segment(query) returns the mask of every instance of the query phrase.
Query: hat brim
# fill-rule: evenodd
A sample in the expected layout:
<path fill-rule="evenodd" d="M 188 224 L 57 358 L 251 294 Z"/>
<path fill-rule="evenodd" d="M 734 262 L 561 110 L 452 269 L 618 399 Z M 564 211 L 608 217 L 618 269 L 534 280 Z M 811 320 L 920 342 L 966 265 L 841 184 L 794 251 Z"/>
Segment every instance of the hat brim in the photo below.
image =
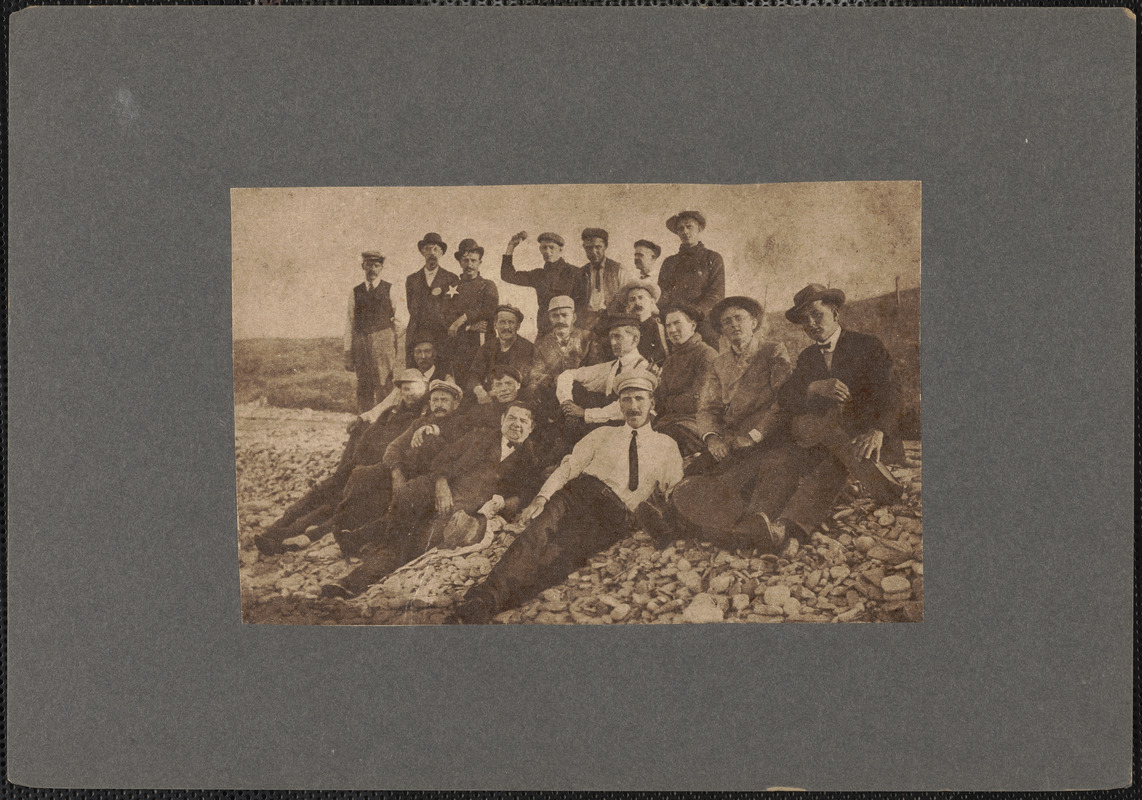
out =
<path fill-rule="evenodd" d="M 842 290 L 836 289 L 829 289 L 816 293 L 784 313 L 787 320 L 795 324 L 801 324 L 804 311 L 806 307 L 816 301 L 821 300 L 828 302 L 838 307 L 843 306 L 846 298 Z"/>
<path fill-rule="evenodd" d="M 699 224 L 700 228 L 703 232 L 706 226 L 706 222 L 704 218 L 695 215 L 691 213 L 684 213 L 674 215 L 667 220 L 666 225 L 667 229 L 672 233 L 678 235 L 677 227 L 681 220 L 686 219 L 692 219 Z"/>
<path fill-rule="evenodd" d="M 461 251 L 456 251 L 454 254 L 454 258 L 459 262 L 465 253 L 472 252 L 478 253 L 481 259 L 485 256 L 485 252 L 483 247 L 478 247 L 467 250 Z"/>
<path fill-rule="evenodd" d="M 742 308 L 760 321 L 763 314 L 763 309 L 760 303 L 752 298 L 744 296 L 731 296 L 720 301 L 712 308 L 707 320 L 720 334 L 721 330 L 721 316 L 727 308 Z"/>

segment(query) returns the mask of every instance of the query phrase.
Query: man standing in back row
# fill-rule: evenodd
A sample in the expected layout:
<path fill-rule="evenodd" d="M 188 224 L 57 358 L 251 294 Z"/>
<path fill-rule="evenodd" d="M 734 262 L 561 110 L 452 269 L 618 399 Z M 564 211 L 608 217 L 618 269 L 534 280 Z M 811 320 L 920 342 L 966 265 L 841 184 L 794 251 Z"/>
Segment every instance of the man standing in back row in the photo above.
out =
<path fill-rule="evenodd" d="M 585 228 L 581 235 L 583 247 L 588 260 L 581 270 L 579 291 L 582 305 L 576 309 L 580 324 L 585 330 L 593 330 L 604 316 L 614 297 L 621 287 L 635 279 L 634 273 L 626 269 L 618 262 L 605 256 L 610 237 L 606 230 L 599 228 Z"/>
<path fill-rule="evenodd" d="M 719 321 L 711 313 L 715 304 L 725 297 L 725 270 L 723 258 L 720 254 L 706 248 L 698 238 L 706 226 L 706 219 L 700 211 L 686 210 L 667 219 L 666 227 L 680 239 L 680 246 L 677 254 L 665 258 L 659 273 L 658 283 L 662 290 L 661 305 L 687 304 L 693 306 L 707 318 L 699 330 L 706 342 L 717 348 L 718 338 L 714 328 Z"/>
<path fill-rule="evenodd" d="M 519 232 L 510 239 L 504 254 L 501 267 L 501 279 L 506 283 L 533 288 L 536 292 L 538 307 L 537 319 L 538 339 L 551 330 L 551 325 L 547 315 L 551 301 L 554 297 L 571 296 L 578 308 L 587 301 L 581 294 L 580 269 L 566 262 L 563 258 L 564 239 L 556 233 L 546 232 L 540 234 L 537 241 L 544 263 L 541 269 L 518 271 L 514 265 L 513 254 L 518 245 L 527 239 L 527 232 Z"/>
<path fill-rule="evenodd" d="M 345 341 L 346 369 L 355 372 L 357 377 L 356 399 L 358 412 L 364 412 L 382 400 L 389 391 L 392 375 L 401 371 L 397 353 L 404 348 L 397 341 L 404 327 L 398 319 L 392 296 L 390 283 L 379 278 L 386 256 L 374 251 L 368 251 L 361 254 L 361 266 L 365 275 L 364 282 L 355 286 L 350 296 Z"/>
<path fill-rule="evenodd" d="M 447 249 L 447 245 L 438 233 L 430 232 L 418 243 L 417 248 L 425 260 L 424 267 L 406 277 L 406 296 L 409 313 L 408 340 L 412 341 L 415 337 L 426 336 L 432 341 L 438 354 L 447 352 L 445 348 L 448 330 L 455 317 L 451 312 L 452 299 L 457 293 L 458 276 L 441 266 L 440 261 Z M 407 366 L 414 366 L 410 345 L 406 354 Z"/>

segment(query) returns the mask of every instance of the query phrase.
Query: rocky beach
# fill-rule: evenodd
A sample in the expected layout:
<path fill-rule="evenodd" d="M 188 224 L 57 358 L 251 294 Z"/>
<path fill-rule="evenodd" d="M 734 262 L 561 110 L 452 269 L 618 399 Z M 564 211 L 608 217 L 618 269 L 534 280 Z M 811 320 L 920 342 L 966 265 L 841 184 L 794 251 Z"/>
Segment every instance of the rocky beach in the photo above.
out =
<path fill-rule="evenodd" d="M 908 441 L 905 464 L 891 469 L 907 491 L 898 505 L 882 506 L 847 492 L 807 543 L 789 548 L 779 556 L 727 550 L 697 540 L 678 540 L 662 549 L 637 530 L 532 601 L 496 616 L 497 623 L 598 624 L 732 622 L 919 622 L 923 616 L 923 559 L 920 442 Z M 291 624 L 437 624 L 466 590 L 487 574 L 517 534 L 509 525 L 480 544 L 454 551 L 431 551 L 352 600 L 320 599 L 320 587 L 345 575 L 359 560 L 345 561 L 331 534 L 303 550 L 262 557 L 253 546 L 253 538 L 335 466 L 347 438 L 346 427 L 353 415 L 335 412 L 275 408 L 255 403 L 235 407 L 239 557 L 244 622 Z"/>

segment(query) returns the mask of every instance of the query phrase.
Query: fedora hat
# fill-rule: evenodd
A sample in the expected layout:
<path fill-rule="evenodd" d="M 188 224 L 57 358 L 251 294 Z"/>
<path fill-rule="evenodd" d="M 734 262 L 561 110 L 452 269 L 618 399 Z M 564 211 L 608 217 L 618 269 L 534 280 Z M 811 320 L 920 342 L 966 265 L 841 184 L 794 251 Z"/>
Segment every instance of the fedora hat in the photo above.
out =
<path fill-rule="evenodd" d="M 822 300 L 837 307 L 842 306 L 845 302 L 845 293 L 838 289 L 831 289 L 819 284 L 810 284 L 795 294 L 792 308 L 785 312 L 786 319 L 796 324 L 800 324 L 802 313 L 805 307 L 817 300 Z"/>
<path fill-rule="evenodd" d="M 615 300 L 620 301 L 624 307 L 628 300 L 629 291 L 636 289 L 642 289 L 648 292 L 656 304 L 657 304 L 661 297 L 661 287 L 651 281 L 635 280 L 625 284 L 615 293 Z"/>
<path fill-rule="evenodd" d="M 674 215 L 667 220 L 666 226 L 670 232 L 677 234 L 677 227 L 680 222 L 685 219 L 691 219 L 697 222 L 701 230 L 705 229 L 707 222 L 705 217 L 701 212 L 694 210 L 684 210 Z"/>
<path fill-rule="evenodd" d="M 459 244 L 454 254 L 455 259 L 459 261 L 464 253 L 471 252 L 477 252 L 482 260 L 485 252 L 483 247 L 479 246 L 475 240 L 471 238 L 465 238 Z"/>
<path fill-rule="evenodd" d="M 639 331 L 641 324 L 639 318 L 635 315 L 623 313 L 610 315 L 607 319 L 606 328 L 609 331 L 619 327 L 632 327 Z"/>
<path fill-rule="evenodd" d="M 434 232 L 429 232 L 418 242 L 417 247 L 418 251 L 422 250 L 425 245 L 430 244 L 435 244 L 441 247 L 442 253 L 447 251 L 447 246 L 439 234 Z"/>
<path fill-rule="evenodd" d="M 721 316 L 728 308 L 740 308 L 746 311 L 760 321 L 764 312 L 760 303 L 752 298 L 744 296 L 731 296 L 719 301 L 712 309 L 708 318 L 712 326 L 720 333 L 721 329 Z"/>

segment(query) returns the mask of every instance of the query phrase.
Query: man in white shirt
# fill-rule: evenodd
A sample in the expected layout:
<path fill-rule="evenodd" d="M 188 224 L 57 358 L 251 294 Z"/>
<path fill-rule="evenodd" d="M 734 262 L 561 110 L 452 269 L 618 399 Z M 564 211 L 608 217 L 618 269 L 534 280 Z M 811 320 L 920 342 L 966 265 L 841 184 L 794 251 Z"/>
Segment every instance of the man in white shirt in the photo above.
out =
<path fill-rule="evenodd" d="M 520 512 L 518 520 L 528 523 L 483 583 L 472 588 L 457 608 L 452 622 L 471 624 L 488 623 L 494 615 L 563 580 L 595 554 L 605 550 L 628 534 L 633 515 L 656 494 L 666 495 L 682 478 L 682 459 L 673 439 L 650 428 L 657 377 L 652 373 L 642 370 L 629 372 L 619 379 L 617 388 L 625 425 L 600 427 L 583 438 L 546 481 L 532 502 Z"/>
<path fill-rule="evenodd" d="M 617 396 L 616 383 L 623 374 L 639 370 L 656 371 L 639 352 L 640 320 L 633 315 L 619 314 L 610 317 L 608 324 L 609 340 L 615 359 L 601 363 L 569 370 L 561 373 L 556 382 L 556 397 L 565 416 L 569 421 L 581 420 L 588 426 L 604 424 L 625 419 Z M 592 395 L 592 401 L 582 405 L 575 403 L 573 399 L 576 383 Z"/>

